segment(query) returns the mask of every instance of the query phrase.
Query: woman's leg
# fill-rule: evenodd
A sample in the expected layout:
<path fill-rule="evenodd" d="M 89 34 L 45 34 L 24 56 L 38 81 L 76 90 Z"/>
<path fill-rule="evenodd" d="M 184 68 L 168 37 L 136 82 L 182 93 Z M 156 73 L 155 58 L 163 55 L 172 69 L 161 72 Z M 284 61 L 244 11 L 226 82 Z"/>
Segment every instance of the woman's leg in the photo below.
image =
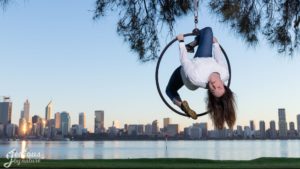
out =
<path fill-rule="evenodd" d="M 211 27 L 206 27 L 202 29 L 201 29 L 199 34 L 196 38 L 196 39 L 198 42 L 198 47 L 196 53 L 194 57 L 212 57 L 212 49 L 213 37 L 213 33 Z"/>
<path fill-rule="evenodd" d="M 179 107 L 190 117 L 194 119 L 197 119 L 197 115 L 195 111 L 190 108 L 187 102 L 188 101 L 182 101 L 179 94 L 178 95 L 178 91 L 184 84 L 182 80 L 180 70 L 181 72 L 181 66 L 179 66 L 173 73 L 169 81 L 166 89 L 166 93 L 173 103 Z"/>
<path fill-rule="evenodd" d="M 179 94 L 178 95 L 178 90 L 184 85 L 182 80 L 180 72 L 181 66 L 179 66 L 173 73 L 170 78 L 168 84 L 166 88 L 166 92 L 167 96 L 171 99 L 173 103 L 180 107 L 182 101 Z"/>

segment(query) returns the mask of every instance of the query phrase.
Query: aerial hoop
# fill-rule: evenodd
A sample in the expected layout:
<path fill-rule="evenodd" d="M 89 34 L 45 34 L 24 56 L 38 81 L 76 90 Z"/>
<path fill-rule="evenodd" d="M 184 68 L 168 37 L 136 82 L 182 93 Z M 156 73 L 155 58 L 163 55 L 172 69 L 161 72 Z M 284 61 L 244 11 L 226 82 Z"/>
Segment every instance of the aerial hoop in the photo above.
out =
<path fill-rule="evenodd" d="M 175 38 L 167 44 L 161 53 L 158 59 L 158 62 L 157 62 L 155 75 L 156 85 L 158 92 L 162 100 L 168 108 L 172 110 L 174 112 L 178 114 L 183 116 L 187 116 L 188 117 L 185 113 L 179 111 L 174 108 L 167 102 L 162 93 L 160 89 L 159 81 L 158 77 L 159 75 L 159 71 L 160 63 L 164 55 L 164 54 L 167 50 L 177 39 Z M 220 46 L 221 50 L 225 57 L 227 63 L 229 74 L 229 78 L 227 84 L 228 87 L 230 87 L 231 79 L 231 69 L 230 62 L 227 55 L 225 51 L 222 47 L 220 44 Z M 196 36 L 196 34 L 194 33 L 188 33 L 183 35 L 184 37 L 191 36 Z M 196 115 L 198 116 L 202 116 L 208 114 L 208 112 L 204 112 L 202 113 Z"/>

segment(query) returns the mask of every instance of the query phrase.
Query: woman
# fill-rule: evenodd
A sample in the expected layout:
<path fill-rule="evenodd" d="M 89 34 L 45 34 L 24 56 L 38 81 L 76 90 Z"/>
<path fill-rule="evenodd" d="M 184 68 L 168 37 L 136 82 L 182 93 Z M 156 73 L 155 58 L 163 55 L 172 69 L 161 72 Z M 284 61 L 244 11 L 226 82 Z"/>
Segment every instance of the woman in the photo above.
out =
<path fill-rule="evenodd" d="M 184 37 L 181 33 L 176 37 L 179 42 L 180 58 L 181 65 L 173 72 L 166 89 L 166 93 L 173 103 L 178 106 L 190 117 L 197 120 L 197 115 L 195 111 L 191 109 L 186 101 L 182 101 L 177 91 L 184 85 L 191 90 L 196 90 L 198 87 L 207 89 L 207 109 L 214 124 L 218 129 L 222 129 L 226 121 L 229 128 L 233 128 L 236 120 L 235 105 L 235 100 L 232 91 L 226 86 L 224 84 L 229 78 L 229 72 L 227 67 L 227 63 L 223 59 L 221 50 L 216 38 L 213 35 L 211 27 L 205 27 L 207 28 L 201 29 L 194 41 L 187 45 L 184 44 Z M 187 47 L 191 52 L 196 45 L 199 46 L 193 59 L 189 59 L 187 55 Z"/>

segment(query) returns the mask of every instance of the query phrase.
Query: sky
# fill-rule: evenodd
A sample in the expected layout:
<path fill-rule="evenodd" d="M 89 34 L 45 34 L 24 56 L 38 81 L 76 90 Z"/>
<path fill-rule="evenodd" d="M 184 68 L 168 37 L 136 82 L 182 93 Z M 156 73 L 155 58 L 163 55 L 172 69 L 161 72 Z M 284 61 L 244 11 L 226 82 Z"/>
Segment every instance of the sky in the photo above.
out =
<path fill-rule="evenodd" d="M 13 103 L 12 123 L 18 124 L 24 102 L 28 99 L 30 103 L 30 116 L 37 115 L 45 118 L 45 108 L 52 99 L 54 110 L 52 115 L 54 119 L 54 113 L 65 111 L 70 113 L 72 124 L 78 124 L 78 117 L 80 112 L 86 112 L 88 130 L 93 131 L 95 110 L 105 110 L 105 128 L 112 126 L 112 121 L 119 120 L 122 127 L 125 124 L 148 124 L 157 119 L 161 127 L 163 118 L 170 117 L 173 123 L 179 123 L 181 128 L 189 126 L 197 122 L 208 122 L 210 130 L 213 128 L 209 116 L 203 116 L 195 120 L 175 114 L 166 107 L 159 97 L 155 84 L 155 74 L 156 60 L 145 63 L 139 62 L 137 54 L 131 51 L 129 47 L 116 32 L 116 25 L 118 17 L 116 12 L 110 12 L 104 17 L 96 21 L 92 19 L 96 0 L 61 1 L 57 0 L 49 1 L 27 0 L 29 1 L 13 1 L 4 11 L 0 11 L 0 96 L 10 96 Z M 287 123 L 291 121 L 296 122 L 296 115 L 300 113 L 299 98 L 300 92 L 299 85 L 300 59 L 299 52 L 292 57 L 281 55 L 260 36 L 260 43 L 255 47 L 250 47 L 225 24 L 219 22 L 219 18 L 209 12 L 206 6 L 200 4 L 199 15 L 199 29 L 208 26 L 212 27 L 215 36 L 226 51 L 231 63 L 232 72 L 231 89 L 236 94 L 237 108 L 237 125 L 249 125 L 249 120 L 254 120 L 257 127 L 260 120 L 265 120 L 267 129 L 271 120 L 278 122 L 278 108 L 286 108 Z M 160 70 L 160 83 L 163 91 L 173 70 L 180 65 L 178 51 L 178 44 L 174 43 L 165 54 Z M 199 89 L 191 92 L 183 87 L 180 91 L 182 98 L 188 100 L 190 106 L 200 113 L 205 110 L 205 90 Z M 175 35 L 181 33 L 189 33 L 194 27 L 193 16 L 189 15 L 179 19 L 175 26 Z M 162 48 L 174 37 L 167 34 L 167 29 L 162 29 L 159 35 Z"/>

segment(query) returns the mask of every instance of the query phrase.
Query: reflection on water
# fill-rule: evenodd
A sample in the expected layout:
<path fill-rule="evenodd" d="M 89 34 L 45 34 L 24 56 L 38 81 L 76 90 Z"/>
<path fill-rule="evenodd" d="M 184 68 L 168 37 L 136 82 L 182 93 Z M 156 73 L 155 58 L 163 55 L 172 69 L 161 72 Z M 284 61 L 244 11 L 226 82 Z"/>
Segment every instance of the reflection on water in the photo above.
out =
<path fill-rule="evenodd" d="M 284 141 L 281 141 L 280 144 L 280 156 L 285 157 L 289 156 L 288 155 L 288 142 Z"/>
<path fill-rule="evenodd" d="M 21 142 L 21 149 L 20 156 L 21 154 L 21 159 L 24 159 L 26 157 L 27 153 L 27 148 L 28 142 L 24 140 L 22 141 Z"/>
<path fill-rule="evenodd" d="M 171 141 L 10 141 L 0 141 L 0 157 L 4 158 L 8 152 L 14 149 L 19 152 L 22 158 L 26 158 L 27 152 L 34 153 L 41 153 L 41 158 L 50 159 L 114 159 L 119 158 L 123 159 L 132 158 L 198 158 L 205 159 L 228 160 L 247 160 L 262 157 L 300 157 L 300 144 L 299 140 L 266 140 L 262 141 L 258 140 L 246 141 L 248 140 L 218 141 L 175 141 L 169 140 Z"/>

